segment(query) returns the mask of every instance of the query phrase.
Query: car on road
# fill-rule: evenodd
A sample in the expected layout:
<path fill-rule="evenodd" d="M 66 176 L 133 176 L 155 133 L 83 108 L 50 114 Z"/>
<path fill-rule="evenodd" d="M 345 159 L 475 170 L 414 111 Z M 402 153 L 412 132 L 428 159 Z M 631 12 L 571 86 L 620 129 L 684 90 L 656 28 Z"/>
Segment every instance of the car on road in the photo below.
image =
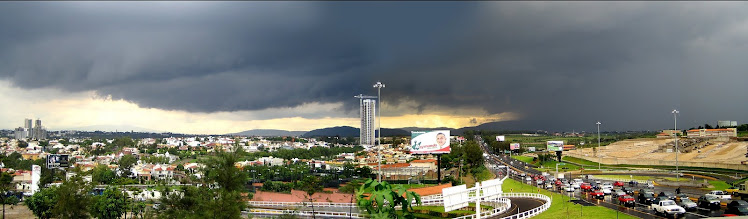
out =
<path fill-rule="evenodd" d="M 611 196 L 614 198 L 621 196 L 626 195 L 626 192 L 620 189 L 614 189 L 613 191 L 612 189 Z"/>
<path fill-rule="evenodd" d="M 674 201 L 676 200 L 676 196 L 673 193 L 669 192 L 663 191 L 658 194 L 658 197 L 665 197 L 669 199 Z"/>
<path fill-rule="evenodd" d="M 634 196 L 634 188 L 630 187 L 623 187 L 622 190 L 627 194 L 631 196 Z"/>
<path fill-rule="evenodd" d="M 652 190 L 646 189 L 641 189 L 637 192 L 640 194 L 647 193 L 652 195 L 653 197 L 655 194 Z"/>
<path fill-rule="evenodd" d="M 626 206 L 632 206 L 632 207 L 636 205 L 635 200 L 632 196 L 628 195 L 623 195 L 618 197 L 619 204 Z"/>
<path fill-rule="evenodd" d="M 615 181 L 613 184 L 614 186 L 619 187 L 623 187 L 624 185 L 624 183 L 620 181 Z"/>
<path fill-rule="evenodd" d="M 708 193 L 708 194 L 716 196 L 720 199 L 727 200 L 731 200 L 731 195 L 723 191 L 715 190 L 713 190 Z"/>
<path fill-rule="evenodd" d="M 656 188 L 655 187 L 652 181 L 648 181 L 646 185 L 648 187 L 646 188 L 652 189 Z"/>
<path fill-rule="evenodd" d="M 656 215 L 662 214 L 663 215 L 669 216 L 673 216 L 673 218 L 677 218 L 680 214 L 681 215 L 685 214 L 685 209 L 677 205 L 674 200 L 664 199 L 664 198 L 659 201 L 651 204 L 652 209 L 654 210 Z"/>
<path fill-rule="evenodd" d="M 713 195 L 712 195 L 707 194 L 700 197 L 699 198 L 697 202 L 698 206 L 699 206 L 703 208 L 714 209 L 719 209 L 721 206 L 719 198 Z"/>
<path fill-rule="evenodd" d="M 676 201 L 682 201 L 687 199 L 690 200 L 689 196 L 687 194 L 683 193 L 680 193 L 676 195 Z"/>
<path fill-rule="evenodd" d="M 678 201 L 678 205 L 685 209 L 687 211 L 692 211 L 696 210 L 697 204 L 691 200 L 689 199 L 682 199 L 679 203 Z"/>
<path fill-rule="evenodd" d="M 651 193 L 639 193 L 638 198 L 638 202 L 645 205 L 651 205 L 654 201 L 655 198 L 653 194 Z"/>
<path fill-rule="evenodd" d="M 725 192 L 729 194 L 736 195 L 739 190 L 739 188 L 732 186 L 732 187 L 727 188 L 729 189 L 725 189 Z"/>
<path fill-rule="evenodd" d="M 590 194 L 593 198 L 600 199 L 600 200 L 604 199 L 605 194 L 600 190 L 596 190 L 590 193 Z"/>
<path fill-rule="evenodd" d="M 564 190 L 567 192 L 574 192 L 575 190 L 573 186 L 572 185 L 568 185 L 568 184 L 564 186 Z"/>
<path fill-rule="evenodd" d="M 580 189 L 582 189 L 584 191 L 588 191 L 592 189 L 591 185 L 588 183 L 583 183 L 580 185 Z"/>
<path fill-rule="evenodd" d="M 733 214 L 737 215 L 744 216 L 748 215 L 748 202 L 747 202 L 743 200 L 734 200 L 727 204 L 727 209 L 725 210 L 725 214 Z"/>

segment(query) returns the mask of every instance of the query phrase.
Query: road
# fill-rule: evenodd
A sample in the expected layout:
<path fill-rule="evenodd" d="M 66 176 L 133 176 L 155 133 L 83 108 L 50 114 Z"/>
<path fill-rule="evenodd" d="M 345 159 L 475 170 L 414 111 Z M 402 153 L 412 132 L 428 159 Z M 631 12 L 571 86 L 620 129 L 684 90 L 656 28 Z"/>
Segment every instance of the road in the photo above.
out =
<path fill-rule="evenodd" d="M 562 191 L 556 191 L 556 187 L 548 191 L 568 193 L 567 195 L 578 198 L 591 204 L 606 207 L 612 209 L 631 215 L 642 218 L 662 218 L 653 211 L 650 206 L 637 203 L 636 207 L 625 207 L 617 204 L 617 200 L 608 195 L 602 200 L 595 199 L 590 197 L 585 193 L 579 190 L 569 193 Z M 522 174 L 529 174 L 536 175 L 542 173 L 534 169 L 528 164 L 505 155 L 491 155 L 486 158 L 488 163 L 495 165 L 504 165 L 511 166 L 513 171 L 510 171 L 510 177 L 518 181 L 535 186 L 533 182 L 528 182 Z M 724 209 L 712 210 L 701 208 L 697 208 L 697 210 L 691 212 L 687 212 L 684 218 L 695 218 L 718 217 L 724 214 Z M 681 188 L 682 193 L 688 194 L 692 198 L 697 198 L 707 192 L 703 190 L 688 188 Z M 657 194 L 662 191 L 674 192 L 675 188 L 663 186 L 656 186 L 652 190 Z M 483 148 L 484 152 L 490 154 L 486 144 L 478 136 L 476 139 L 481 147 Z M 637 191 L 642 188 L 646 189 L 646 185 L 638 185 L 634 186 L 627 186 Z M 605 180 L 584 180 L 587 182 L 593 181 L 610 182 L 614 182 Z M 615 188 L 620 190 L 620 187 Z"/>

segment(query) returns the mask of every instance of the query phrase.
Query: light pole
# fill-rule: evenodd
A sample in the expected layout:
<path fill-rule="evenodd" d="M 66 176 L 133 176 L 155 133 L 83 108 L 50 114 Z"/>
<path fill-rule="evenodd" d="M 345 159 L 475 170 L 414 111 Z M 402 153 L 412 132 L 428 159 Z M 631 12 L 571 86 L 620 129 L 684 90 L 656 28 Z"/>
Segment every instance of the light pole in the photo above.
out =
<path fill-rule="evenodd" d="M 680 112 L 674 109 L 672 112 L 672 113 L 674 116 L 674 131 L 675 145 L 675 149 L 676 173 L 676 181 L 679 182 L 679 177 L 678 158 L 678 147 L 677 124 L 677 114 Z"/>
<path fill-rule="evenodd" d="M 382 183 L 381 182 L 381 134 L 382 136 L 381 129 L 381 110 L 382 106 L 381 101 L 381 88 L 385 88 L 385 84 L 382 83 L 378 81 L 373 87 L 378 89 L 378 96 L 379 110 L 377 110 L 378 128 L 377 145 L 378 167 L 378 182 Z"/>
<path fill-rule="evenodd" d="M 597 124 L 598 134 L 598 144 L 597 153 L 599 159 L 598 166 L 599 171 L 601 168 L 601 163 L 600 146 L 600 127 L 601 123 L 599 121 L 595 124 Z"/>

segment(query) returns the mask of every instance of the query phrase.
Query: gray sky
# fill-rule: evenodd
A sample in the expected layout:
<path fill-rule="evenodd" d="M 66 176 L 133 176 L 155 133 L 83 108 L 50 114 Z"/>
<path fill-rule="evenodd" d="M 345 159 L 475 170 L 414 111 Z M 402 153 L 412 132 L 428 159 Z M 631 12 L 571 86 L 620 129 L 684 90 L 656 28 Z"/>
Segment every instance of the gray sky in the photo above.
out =
<path fill-rule="evenodd" d="M 114 123 L 128 123 L 150 129 L 202 133 L 220 133 L 257 128 L 305 130 L 336 125 L 358 126 L 356 93 L 375 95 L 372 83 L 383 81 L 383 127 L 460 127 L 494 121 L 518 121 L 519 128 L 593 131 L 597 120 L 603 122 L 602 130 L 652 130 L 673 127 L 672 108 L 680 109 L 679 125 L 680 129 L 723 120 L 748 121 L 747 85 L 748 4 L 741 2 L 530 2 L 0 2 L 0 80 L 4 82 L 2 99 L 22 106 L 0 110 L 0 128 L 20 127 L 24 117 L 42 118 L 51 130 Z M 94 108 L 116 103 L 123 108 L 110 107 Z M 201 129 L 187 129 L 183 126 L 205 126 Z"/>

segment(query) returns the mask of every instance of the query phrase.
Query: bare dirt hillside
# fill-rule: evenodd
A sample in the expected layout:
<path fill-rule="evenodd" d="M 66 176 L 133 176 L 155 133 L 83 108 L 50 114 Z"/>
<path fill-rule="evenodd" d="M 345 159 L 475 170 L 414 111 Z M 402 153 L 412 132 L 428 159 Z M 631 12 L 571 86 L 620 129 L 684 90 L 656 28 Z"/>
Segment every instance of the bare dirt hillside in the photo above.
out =
<path fill-rule="evenodd" d="M 672 148 L 673 143 L 673 139 L 632 139 L 617 142 L 603 147 L 597 152 L 604 158 L 633 159 L 645 159 L 675 161 L 675 153 L 666 151 L 667 148 Z M 687 152 L 681 151 L 678 156 L 679 161 L 705 162 L 714 163 L 739 164 L 743 161 L 748 160 L 745 156 L 748 146 L 748 142 L 722 141 L 706 141 L 704 142 L 695 143 Z M 586 148 L 577 150 L 565 151 L 564 154 L 588 159 L 593 161 L 598 158 L 594 156 L 592 148 Z"/>

